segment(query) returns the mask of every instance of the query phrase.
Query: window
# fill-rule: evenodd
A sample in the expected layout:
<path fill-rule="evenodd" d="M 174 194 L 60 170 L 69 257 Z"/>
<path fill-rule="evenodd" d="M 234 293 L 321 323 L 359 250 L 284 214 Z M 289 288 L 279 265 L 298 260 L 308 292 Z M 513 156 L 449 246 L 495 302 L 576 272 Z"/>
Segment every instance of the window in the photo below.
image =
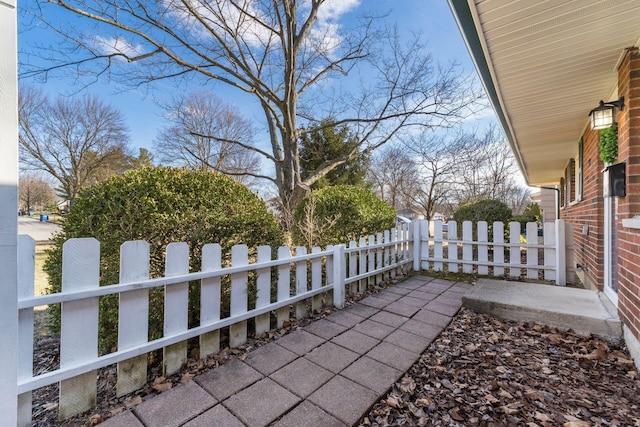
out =
<path fill-rule="evenodd" d="M 583 178 L 584 156 L 583 152 L 584 150 L 584 142 L 582 138 L 579 143 L 578 150 L 577 168 L 576 185 L 576 200 L 580 202 L 583 198 Z"/>
<path fill-rule="evenodd" d="M 578 146 L 578 152 L 575 158 L 570 158 L 565 168 L 564 175 L 560 181 L 560 202 L 562 207 L 581 201 L 583 197 L 583 140 L 581 139 Z"/>

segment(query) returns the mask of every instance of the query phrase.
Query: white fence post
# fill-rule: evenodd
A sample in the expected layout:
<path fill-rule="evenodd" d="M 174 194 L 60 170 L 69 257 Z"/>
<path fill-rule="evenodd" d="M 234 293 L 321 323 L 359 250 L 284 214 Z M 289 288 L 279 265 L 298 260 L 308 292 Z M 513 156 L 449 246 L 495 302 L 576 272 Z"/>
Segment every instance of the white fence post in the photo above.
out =
<path fill-rule="evenodd" d="M 247 271 L 231 274 L 230 311 L 231 316 L 242 314 L 248 312 L 248 274 Z M 247 339 L 247 321 L 242 321 L 229 326 L 229 347 L 234 348 L 243 345 Z M 232 267 L 248 265 L 248 245 L 234 245 L 232 248 Z"/>
<path fill-rule="evenodd" d="M 165 286 L 164 315 L 164 335 L 166 336 L 185 331 L 188 329 L 188 282 L 183 282 Z M 189 271 L 189 248 L 186 242 L 181 242 L 177 243 L 170 243 L 166 248 L 166 253 L 165 276 L 168 277 L 188 273 Z M 187 359 L 187 342 L 183 341 L 163 348 L 163 375 L 167 376 L 178 372 L 183 364 Z"/>
<path fill-rule="evenodd" d="M 574 224 L 569 223 L 565 222 L 565 283 L 571 283 L 573 279 L 573 271 L 572 271 L 576 264 L 575 261 L 574 236 Z"/>
<path fill-rule="evenodd" d="M 271 271 L 270 267 L 256 270 L 257 276 L 257 293 L 256 308 L 264 307 L 270 304 Z M 270 331 L 270 313 L 266 313 L 256 317 L 255 323 L 256 335 L 258 337 Z M 257 263 L 271 261 L 271 247 L 266 245 L 264 246 L 259 246 L 257 252 Z"/>
<path fill-rule="evenodd" d="M 17 77 L 17 0 L 5 0 L 0 3 L 0 27 L 3 35 L 0 39 L 0 97 L 0 175 L 0 328 L 2 335 L 0 349 L 0 388 L 2 395 L 0 405 L 1 422 L 8 426 L 15 426 L 17 422 L 17 396 L 18 358 L 16 350 L 18 346 L 17 271 L 18 244 L 17 239 L 18 184 L 18 112 Z"/>
<path fill-rule="evenodd" d="M 34 325 L 34 313 L 33 308 L 19 310 L 18 325 L 19 329 L 18 338 L 18 380 L 27 379 L 31 378 L 33 374 L 33 347 Z M 35 240 L 27 235 L 20 235 L 18 238 L 18 298 L 33 297 L 34 293 L 35 259 Z M 18 421 L 17 425 L 24 427 L 32 425 L 32 391 L 18 395 Z"/>
<path fill-rule="evenodd" d="M 345 280 L 346 276 L 345 259 L 345 245 L 335 245 L 333 251 L 333 292 L 334 306 L 341 309 L 345 303 Z"/>
<path fill-rule="evenodd" d="M 220 276 L 201 280 L 200 313 L 200 319 L 201 325 L 214 322 L 220 319 L 221 296 L 221 281 Z M 218 244 L 205 244 L 202 249 L 202 271 L 215 271 L 221 269 L 221 246 Z M 211 355 L 218 353 L 220 349 L 220 331 L 216 330 L 201 335 L 199 340 L 200 344 L 200 358 L 204 359 Z"/>
<path fill-rule="evenodd" d="M 566 286 L 566 248 L 565 221 L 561 219 L 557 219 L 555 223 L 556 240 L 555 244 L 556 248 L 556 285 L 561 286 Z"/>
<path fill-rule="evenodd" d="M 334 284 L 334 273 L 333 252 L 334 248 L 333 245 L 328 245 L 325 249 L 325 251 L 330 253 L 326 257 L 325 271 L 326 285 L 328 286 Z M 333 305 L 333 294 L 332 290 L 330 294 L 331 296 L 331 301 L 327 301 L 327 305 Z"/>
<path fill-rule="evenodd" d="M 84 299 L 62 303 L 61 314 L 60 361 L 61 369 L 95 359 L 98 354 L 98 297 L 92 297 Z M 99 287 L 100 265 L 100 243 L 94 238 L 69 239 L 63 246 L 62 285 L 62 292 L 94 289 Z M 60 382 L 59 409 L 59 419 L 63 420 L 89 409 L 96 405 L 97 391 L 97 374 L 94 370 L 87 373 Z"/>
<path fill-rule="evenodd" d="M 550 247 L 545 247 L 544 252 L 544 267 L 554 267 L 553 269 L 549 268 L 545 268 L 544 273 L 544 280 L 556 280 L 555 268 L 556 264 L 555 251 L 555 242 L 556 244 L 555 236 L 556 232 L 555 227 L 555 223 L 551 222 L 547 222 L 543 224 L 543 239 L 544 245 Z"/>
<path fill-rule="evenodd" d="M 118 323 L 118 349 L 123 350 L 148 341 L 149 297 L 149 289 L 142 289 L 119 294 Z M 150 266 L 150 245 L 145 241 L 129 241 L 122 244 L 120 248 L 120 283 L 129 283 L 147 280 L 149 276 Z M 119 397 L 143 387 L 147 378 L 147 355 L 144 354 L 117 364 L 117 372 L 116 395 Z"/>
<path fill-rule="evenodd" d="M 286 263 L 278 266 L 277 295 L 277 300 L 280 301 L 284 300 L 290 297 L 290 288 L 291 284 L 290 281 L 291 267 L 289 263 Z M 290 311 L 289 307 L 283 307 L 277 310 L 277 327 L 282 328 L 285 322 L 290 320 Z M 284 246 L 278 248 L 278 259 L 281 260 L 291 258 L 291 251 L 289 247 Z"/>

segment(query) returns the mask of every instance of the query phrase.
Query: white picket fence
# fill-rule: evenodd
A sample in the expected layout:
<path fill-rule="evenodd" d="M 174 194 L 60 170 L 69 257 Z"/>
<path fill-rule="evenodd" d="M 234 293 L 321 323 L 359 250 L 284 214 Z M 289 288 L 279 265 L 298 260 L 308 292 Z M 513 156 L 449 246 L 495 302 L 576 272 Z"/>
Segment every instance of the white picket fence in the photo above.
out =
<path fill-rule="evenodd" d="M 250 262 L 247 245 L 235 245 L 231 251 L 231 265 L 223 267 L 221 246 L 215 243 L 203 246 L 201 272 L 189 272 L 189 246 L 185 243 L 171 243 L 166 247 L 165 277 L 149 279 L 149 243 L 142 241 L 130 241 L 121 245 L 120 283 L 100 287 L 100 243 L 93 238 L 71 239 L 63 245 L 62 293 L 34 297 L 34 276 L 35 244 L 29 236 L 18 236 L 19 267 L 17 311 L 19 315 L 18 348 L 18 425 L 31 425 L 32 390 L 55 383 L 60 385 L 59 412 L 61 420 L 95 406 L 97 391 L 96 369 L 117 364 L 117 392 L 119 396 L 141 388 L 146 382 L 148 352 L 163 349 L 163 369 L 166 376 L 175 373 L 187 359 L 187 340 L 199 337 L 200 357 L 205 358 L 220 351 L 220 329 L 229 327 L 229 347 L 245 344 L 248 334 L 260 335 L 275 327 L 280 327 L 293 315 L 298 319 L 308 316 L 307 307 L 320 308 L 322 295 L 333 300 L 333 306 L 342 307 L 347 294 L 363 292 L 368 283 L 379 283 L 406 271 L 413 263 L 415 237 L 408 224 L 346 245 L 312 249 L 310 254 L 304 247 L 296 248 L 294 255 L 289 247 L 280 247 L 274 257 L 269 246 L 259 246 L 255 262 Z M 34 307 L 61 303 L 60 367 L 34 376 L 33 367 Z M 119 295 L 118 350 L 98 356 L 98 316 L 99 298 L 111 294 Z M 158 339 L 148 341 L 149 291 L 154 288 L 164 288 L 164 335 Z M 200 281 L 200 326 L 188 328 L 189 285 L 190 281 Z M 221 280 L 228 276 L 230 283 L 230 316 L 221 318 Z M 248 286 L 250 273 L 256 276 L 257 299 L 254 308 L 248 305 Z M 248 319 L 255 319 L 253 331 L 248 330 Z M 272 285 L 277 296 L 272 300 Z"/>
<path fill-rule="evenodd" d="M 489 237 L 489 227 L 487 221 L 480 221 L 475 224 L 469 221 L 463 221 L 461 231 L 456 221 L 448 221 L 445 232 L 443 221 L 420 221 L 416 229 L 416 238 L 420 243 L 414 244 L 421 252 L 415 256 L 420 260 L 420 268 L 426 270 L 471 273 L 475 271 L 478 275 L 515 278 L 522 277 L 534 280 L 542 279 L 554 282 L 558 285 L 565 285 L 574 272 L 573 231 L 572 225 L 557 219 L 555 223 L 544 223 L 542 236 L 538 236 L 538 224 L 527 223 L 523 241 L 521 239 L 521 224 L 513 221 L 509 225 L 509 242 L 504 242 L 505 226 L 502 222 L 493 222 L 493 235 Z M 526 261 L 521 260 L 524 252 Z"/>

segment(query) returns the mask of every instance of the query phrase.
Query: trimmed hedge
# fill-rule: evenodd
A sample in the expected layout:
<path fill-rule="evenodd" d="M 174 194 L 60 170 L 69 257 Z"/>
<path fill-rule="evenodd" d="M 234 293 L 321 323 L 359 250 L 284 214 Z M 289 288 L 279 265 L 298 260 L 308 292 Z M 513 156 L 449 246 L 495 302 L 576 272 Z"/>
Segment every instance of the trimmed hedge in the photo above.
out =
<path fill-rule="evenodd" d="M 360 187 L 342 185 L 323 188 L 313 192 L 304 199 L 296 208 L 294 215 L 294 223 L 292 235 L 294 244 L 304 246 L 319 246 L 324 247 L 328 245 L 345 243 L 389 229 L 395 226 L 396 217 L 394 209 L 372 192 Z"/>
<path fill-rule="evenodd" d="M 268 211 L 264 202 L 243 185 L 222 174 L 206 171 L 191 171 L 174 168 L 151 168 L 147 167 L 114 177 L 82 192 L 64 221 L 61 233 L 54 237 L 54 244 L 43 268 L 49 275 L 49 292 L 60 292 L 61 286 L 62 243 L 70 238 L 94 237 L 101 243 L 101 285 L 119 283 L 119 248 L 124 241 L 144 240 L 150 243 L 150 274 L 152 278 L 164 276 L 164 257 L 166 245 L 173 242 L 187 242 L 190 248 L 190 271 L 199 271 L 201 266 L 201 247 L 208 243 L 219 243 L 228 261 L 231 247 L 237 244 L 247 244 L 254 254 L 257 245 L 268 244 L 275 248 L 283 244 L 284 238 L 273 215 Z M 100 299 L 100 353 L 107 352 L 117 346 L 117 295 Z M 163 298 L 162 289 L 154 289 L 150 295 L 150 338 L 162 336 Z M 190 288 L 190 325 L 199 322 L 199 293 L 196 284 Z M 53 330 L 60 330 L 59 306 L 53 310 Z"/>

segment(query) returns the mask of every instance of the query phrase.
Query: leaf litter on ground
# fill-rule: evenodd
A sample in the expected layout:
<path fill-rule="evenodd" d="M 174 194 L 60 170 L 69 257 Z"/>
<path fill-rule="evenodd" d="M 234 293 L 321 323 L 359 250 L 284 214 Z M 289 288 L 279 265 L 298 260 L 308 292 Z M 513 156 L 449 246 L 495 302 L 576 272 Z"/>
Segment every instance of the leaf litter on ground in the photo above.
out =
<path fill-rule="evenodd" d="M 535 427 L 640 426 L 640 381 L 632 360 L 623 343 L 614 343 L 592 336 L 580 336 L 572 332 L 529 323 L 504 322 L 488 316 L 475 313 L 463 308 L 447 327 L 400 380 L 393 385 L 389 393 L 378 401 L 359 423 L 360 427 L 405 426 L 523 426 Z"/>

